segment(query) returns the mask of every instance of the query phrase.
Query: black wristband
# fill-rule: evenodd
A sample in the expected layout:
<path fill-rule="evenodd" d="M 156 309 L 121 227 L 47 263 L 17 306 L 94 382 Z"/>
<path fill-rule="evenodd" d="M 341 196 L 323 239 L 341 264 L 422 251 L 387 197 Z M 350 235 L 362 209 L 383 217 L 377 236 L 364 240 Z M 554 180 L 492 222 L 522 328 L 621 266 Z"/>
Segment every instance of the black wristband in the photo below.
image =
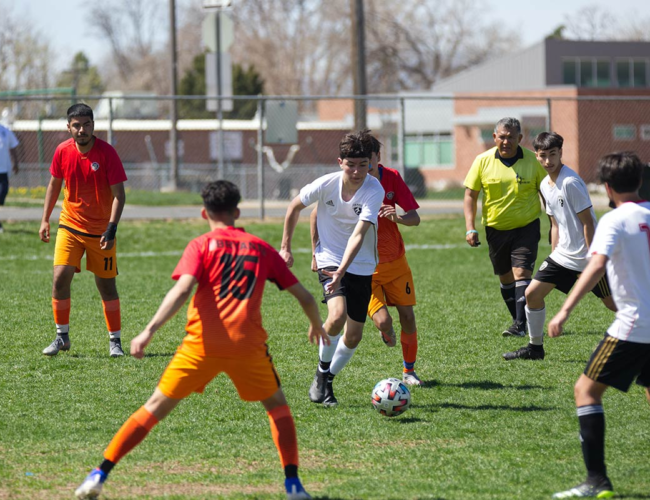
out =
<path fill-rule="evenodd" d="M 115 237 L 117 229 L 117 224 L 115 223 L 109 223 L 106 230 L 102 235 L 107 241 L 110 241 L 115 239 Z"/>

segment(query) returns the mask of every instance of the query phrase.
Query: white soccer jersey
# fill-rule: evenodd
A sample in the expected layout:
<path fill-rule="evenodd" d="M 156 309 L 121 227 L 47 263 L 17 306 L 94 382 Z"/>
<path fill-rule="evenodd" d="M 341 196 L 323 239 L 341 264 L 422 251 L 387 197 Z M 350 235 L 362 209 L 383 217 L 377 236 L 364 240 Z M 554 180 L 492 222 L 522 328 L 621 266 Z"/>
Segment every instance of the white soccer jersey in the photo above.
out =
<path fill-rule="evenodd" d="M 587 264 L 588 247 L 585 240 L 583 226 L 577 214 L 589 208 L 595 226 L 596 218 L 587 188 L 583 180 L 571 169 L 564 164 L 554 186 L 550 186 L 550 176 L 545 177 L 541 182 L 540 190 L 546 201 L 546 213 L 554 217 L 558 225 L 559 233 L 559 240 L 550 258 L 558 264 L 574 271 L 583 271 Z"/>
<path fill-rule="evenodd" d="M 377 248 L 377 225 L 378 213 L 384 198 L 384 191 L 379 181 L 371 175 L 367 176 L 363 184 L 350 201 L 346 202 L 341 198 L 343 171 L 323 176 L 301 189 L 300 200 L 306 207 L 318 201 L 317 225 L 319 240 L 315 254 L 317 264 L 320 269 L 329 266 L 339 267 L 349 239 L 356 225 L 360 220 L 370 222 L 374 225 L 365 235 L 361 249 L 347 269 L 352 274 L 367 276 L 373 274 L 378 263 Z"/>
<path fill-rule="evenodd" d="M 650 202 L 637 203 L 629 202 L 621 205 L 616 209 L 604 215 L 599 222 L 589 254 L 607 255 L 607 276 L 614 301 L 617 307 L 616 319 L 608 330 L 609 335 L 623 340 L 647 344 L 650 343 Z"/>
<path fill-rule="evenodd" d="M 19 143 L 12 131 L 0 124 L 0 173 L 11 174 L 12 166 L 10 151 L 19 145 Z"/>

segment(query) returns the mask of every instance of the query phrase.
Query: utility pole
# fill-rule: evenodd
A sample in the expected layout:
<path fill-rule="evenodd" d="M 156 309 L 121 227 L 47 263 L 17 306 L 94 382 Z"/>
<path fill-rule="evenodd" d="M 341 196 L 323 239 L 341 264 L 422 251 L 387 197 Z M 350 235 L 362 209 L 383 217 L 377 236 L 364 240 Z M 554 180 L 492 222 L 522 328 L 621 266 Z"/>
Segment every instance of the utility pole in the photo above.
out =
<path fill-rule="evenodd" d="M 350 4 L 352 13 L 352 30 L 354 34 L 352 38 L 352 56 L 353 90 L 354 96 L 363 96 L 367 95 L 367 85 L 365 55 L 365 30 L 364 7 L 363 0 L 350 0 Z M 367 128 L 367 104 L 365 99 L 355 99 L 354 111 L 354 123 L 355 130 L 361 130 Z"/>
<path fill-rule="evenodd" d="M 177 130 L 177 99 L 172 99 L 170 106 L 170 120 L 171 124 L 170 131 L 170 183 L 168 189 L 172 191 L 176 191 L 178 183 L 178 163 Z M 176 9 L 175 0 L 169 0 L 170 26 L 170 41 L 171 63 L 171 94 L 174 98 L 178 94 L 177 87 L 177 50 L 176 27 Z"/>

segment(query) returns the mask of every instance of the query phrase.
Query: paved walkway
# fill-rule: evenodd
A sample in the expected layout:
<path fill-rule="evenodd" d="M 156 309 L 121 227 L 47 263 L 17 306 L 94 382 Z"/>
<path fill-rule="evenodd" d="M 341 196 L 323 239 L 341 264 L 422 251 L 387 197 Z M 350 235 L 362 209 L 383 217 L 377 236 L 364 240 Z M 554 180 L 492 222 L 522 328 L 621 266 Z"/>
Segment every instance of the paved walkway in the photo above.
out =
<path fill-rule="evenodd" d="M 121 220 L 154 220 L 177 219 L 190 219 L 200 217 L 200 206 L 136 206 L 126 204 Z M 454 214 L 462 215 L 463 211 L 463 200 L 418 200 L 421 207 L 418 211 L 421 215 Z M 43 209 L 38 207 L 29 208 L 7 207 L 0 207 L 0 221 L 37 221 L 41 219 Z M 264 201 L 264 217 L 271 219 L 284 219 L 289 201 Z M 239 204 L 242 212 L 242 218 L 255 219 L 261 219 L 261 209 L 258 201 L 246 201 Z M 607 210 L 608 202 L 606 197 L 600 196 L 592 196 L 595 210 Z M 56 206 L 52 214 L 51 221 L 56 221 L 60 213 L 60 206 Z M 302 217 L 307 217 L 309 212 L 303 210 Z"/>

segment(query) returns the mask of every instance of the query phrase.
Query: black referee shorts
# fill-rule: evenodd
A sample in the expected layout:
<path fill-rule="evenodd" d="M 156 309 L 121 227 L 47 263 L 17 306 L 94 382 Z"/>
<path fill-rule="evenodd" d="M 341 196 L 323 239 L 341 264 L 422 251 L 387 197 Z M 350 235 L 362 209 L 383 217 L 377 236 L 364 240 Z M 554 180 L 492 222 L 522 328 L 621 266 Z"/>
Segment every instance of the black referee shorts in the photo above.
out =
<path fill-rule="evenodd" d="M 540 221 L 539 218 L 529 224 L 520 228 L 516 228 L 511 230 L 498 230 L 491 227 L 486 227 L 486 239 L 488 244 L 490 257 L 495 275 L 503 275 L 511 272 L 512 268 L 521 268 L 533 271 L 538 251 L 538 246 L 540 239 Z"/>

